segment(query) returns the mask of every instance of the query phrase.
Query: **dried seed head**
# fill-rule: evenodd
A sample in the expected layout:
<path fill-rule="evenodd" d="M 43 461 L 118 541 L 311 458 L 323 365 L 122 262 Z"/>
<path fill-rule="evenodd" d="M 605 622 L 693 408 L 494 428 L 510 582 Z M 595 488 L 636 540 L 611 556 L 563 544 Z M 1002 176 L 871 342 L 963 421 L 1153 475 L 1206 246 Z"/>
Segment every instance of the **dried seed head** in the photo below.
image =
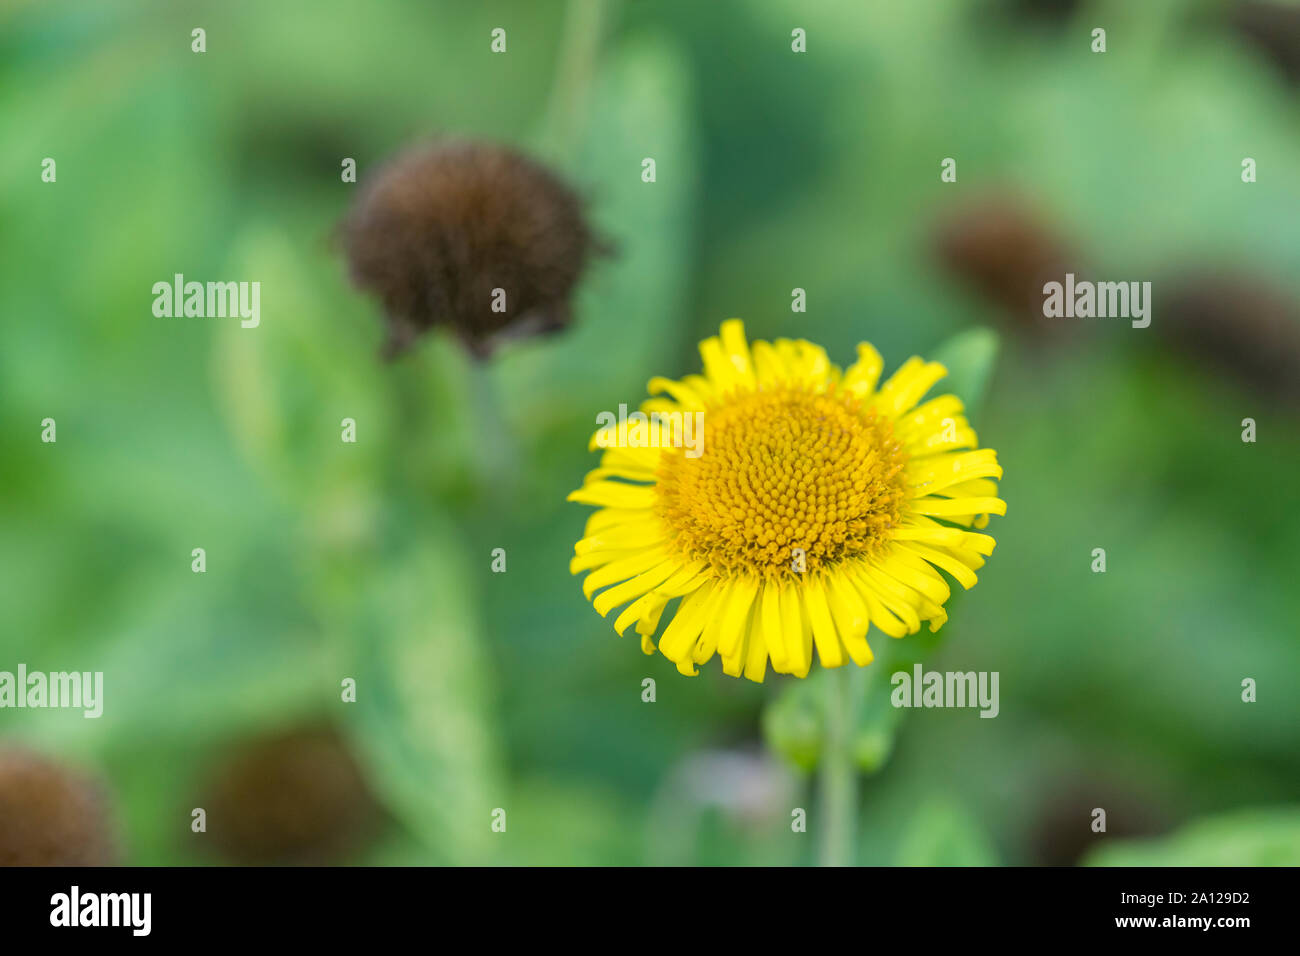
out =
<path fill-rule="evenodd" d="M 1029 855 L 1028 863 L 1041 866 L 1069 866 L 1078 864 L 1087 853 L 1108 840 L 1155 836 L 1168 831 L 1170 822 L 1164 809 L 1139 781 L 1123 781 L 1095 768 L 1087 775 L 1073 774 L 1044 782 L 1033 805 L 1026 808 L 1026 851 Z M 1098 807 L 1106 812 L 1106 831 L 1094 831 L 1095 811 Z"/>
<path fill-rule="evenodd" d="M 1212 267 L 1189 269 L 1160 283 L 1164 321 L 1158 325 L 1170 344 L 1261 395 L 1294 406 L 1300 403 L 1300 303 L 1292 294 L 1264 276 Z"/>
<path fill-rule="evenodd" d="M 195 803 L 207 809 L 207 833 L 218 850 L 232 862 L 248 865 L 320 865 L 341 862 L 364 846 L 375 833 L 381 815 L 348 748 L 332 729 L 307 729 L 287 732 L 253 742 L 234 751 L 211 775 L 211 782 Z"/>
<path fill-rule="evenodd" d="M 1079 272 L 1082 265 L 1074 261 L 1054 233 L 1016 197 L 993 195 L 957 208 L 938 223 L 934 235 L 934 253 L 947 271 L 1002 312 L 1012 329 L 1060 332 L 1061 323 L 1051 323 L 1043 317 L 1043 285 L 1050 280 L 1062 281 L 1067 271 Z"/>
<path fill-rule="evenodd" d="M 572 293 L 591 254 L 599 249 L 586 222 L 579 197 L 555 175 L 523 155 L 504 147 L 464 142 L 441 142 L 407 151 L 378 172 L 366 186 L 342 226 L 342 241 L 354 284 L 379 298 L 389 322 L 388 355 L 396 354 L 433 326 L 449 326 L 476 356 L 486 357 L 504 337 L 561 329 L 570 322 Z"/>
<path fill-rule="evenodd" d="M 1259 53 L 1272 62 L 1290 84 L 1300 84 L 1300 7 L 1263 0 L 1243 0 L 1227 9 L 1228 23 L 1253 45 Z"/>
<path fill-rule="evenodd" d="M 0 866 L 106 866 L 115 863 L 114 843 L 105 800 L 99 787 L 91 780 L 40 756 L 18 748 L 0 747 Z"/>

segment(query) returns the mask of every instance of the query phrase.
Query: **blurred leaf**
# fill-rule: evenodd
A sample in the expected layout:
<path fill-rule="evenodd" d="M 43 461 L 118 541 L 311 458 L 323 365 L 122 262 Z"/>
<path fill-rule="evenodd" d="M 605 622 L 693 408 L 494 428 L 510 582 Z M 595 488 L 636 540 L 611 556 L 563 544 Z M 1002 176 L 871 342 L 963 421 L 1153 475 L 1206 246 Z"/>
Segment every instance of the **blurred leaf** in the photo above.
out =
<path fill-rule="evenodd" d="M 449 531 L 436 526 L 422 529 L 422 543 L 389 559 L 386 569 L 373 575 L 360 617 L 349 636 L 354 658 L 355 675 L 357 688 L 356 704 L 342 704 L 350 715 L 359 753 L 379 797 L 400 820 L 444 860 L 455 863 L 483 862 L 488 854 L 493 809 L 508 806 L 500 781 L 496 734 L 488 714 L 488 685 L 475 606 Z"/>
<path fill-rule="evenodd" d="M 944 365 L 948 370 L 948 376 L 939 387 L 961 398 L 969 415 L 977 411 L 985 393 L 999 348 L 999 336 L 988 328 L 974 328 L 962 332 L 948 339 L 935 350 L 932 359 Z"/>
<path fill-rule="evenodd" d="M 594 261 L 579 292 L 575 327 L 561 335 L 527 342 L 503 351 L 492 371 L 520 433 L 532 435 L 550 422 L 590 416 L 616 402 L 640 403 L 646 381 L 655 374 L 677 374 L 677 359 L 690 319 L 685 296 L 691 274 L 690 237 L 696 186 L 695 136 L 691 125 L 689 72 L 670 38 L 656 34 L 618 45 L 596 83 L 590 125 L 573 180 L 590 201 L 596 226 L 617 248 L 611 257 Z M 657 181 L 643 183 L 641 162 L 646 156 L 656 159 Z"/>
<path fill-rule="evenodd" d="M 775 696 L 769 700 L 762 712 L 761 719 L 762 732 L 767 746 L 800 770 L 812 771 L 820 760 L 825 734 L 825 717 L 819 678 L 825 673 L 819 669 L 803 680 L 793 678 L 783 681 Z"/>
<path fill-rule="evenodd" d="M 897 851 L 895 864 L 906 866 L 992 866 L 998 863 L 996 854 L 984 833 L 973 818 L 957 805 L 944 799 L 934 799 L 922 805 L 907 824 Z"/>
<path fill-rule="evenodd" d="M 1169 837 L 1157 839 L 1108 841 L 1087 856 L 1083 863 L 1090 866 L 1300 866 L 1300 806 L 1273 809 L 1250 809 L 1202 819 L 1191 824 Z"/>
<path fill-rule="evenodd" d="M 804 679 L 788 678 L 763 710 L 761 719 L 764 738 L 768 746 L 800 770 L 811 771 L 819 764 L 825 742 L 826 724 L 825 682 L 829 679 L 827 671 L 819 667 Z M 853 708 L 849 745 L 855 766 L 862 772 L 874 773 L 883 767 L 893 750 L 894 738 L 901 714 L 890 702 L 890 678 L 894 669 L 889 660 L 878 660 L 865 669 L 854 674 L 850 686 L 859 689 Z"/>
<path fill-rule="evenodd" d="M 642 862 L 641 831 L 636 820 L 628 818 L 618 795 L 604 788 L 576 781 L 532 777 L 521 780 L 513 790 L 518 811 L 510 813 L 505 852 L 509 866 L 563 866 L 634 865 Z"/>
<path fill-rule="evenodd" d="M 81 709 L 22 711 L 10 725 L 29 739 L 76 752 L 100 752 L 146 739 L 158 746 L 184 741 L 192 746 L 258 725 L 272 725 L 315 707 L 338 665 L 313 622 L 292 603 L 284 604 L 282 586 L 264 584 L 273 576 L 272 561 L 232 570 L 214 562 L 206 574 L 191 574 L 187 555 L 180 554 L 169 569 L 130 582 L 138 601 L 121 620 L 105 621 L 103 633 L 78 648 L 76 670 L 103 672 L 102 717 L 86 720 Z M 32 670 L 67 670 L 64 655 L 37 654 L 25 661 Z"/>
<path fill-rule="evenodd" d="M 873 773 L 881 769 L 892 754 L 896 732 L 901 718 L 901 711 L 893 706 L 890 697 L 890 679 L 893 669 L 886 661 L 878 661 L 869 668 L 864 694 L 858 702 L 850 744 L 855 765 L 865 773 Z"/>

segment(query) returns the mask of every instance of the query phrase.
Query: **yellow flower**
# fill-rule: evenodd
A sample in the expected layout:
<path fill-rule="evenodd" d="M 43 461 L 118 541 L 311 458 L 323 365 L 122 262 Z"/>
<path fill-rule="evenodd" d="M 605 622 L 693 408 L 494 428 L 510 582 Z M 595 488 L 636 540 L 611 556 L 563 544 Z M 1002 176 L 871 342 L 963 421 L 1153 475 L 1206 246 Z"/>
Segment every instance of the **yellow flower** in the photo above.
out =
<path fill-rule="evenodd" d="M 822 348 L 804 340 L 747 343 L 741 320 L 730 320 L 700 346 L 705 374 L 649 381 L 652 398 L 622 424 L 606 424 L 592 437 L 591 448 L 604 447 L 603 459 L 568 500 L 597 506 L 571 561 L 571 573 L 588 572 L 582 589 L 602 616 L 627 603 L 614 624 L 620 634 L 634 624 L 648 655 L 668 603 L 681 598 L 659 641 L 659 650 L 688 676 L 718 653 L 726 673 L 762 682 L 769 658 L 775 672 L 807 676 L 815 649 L 823 667 L 870 664 L 869 626 L 894 637 L 942 626 L 950 587 L 940 569 L 967 589 L 996 542 L 971 528 L 985 528 L 989 514 L 1006 514 L 995 481 L 1003 474 L 992 449 L 980 449 L 958 398 L 945 395 L 917 404 L 947 369 L 913 356 L 877 388 L 884 361 L 870 344 L 859 344 L 857 362 L 841 373 Z"/>

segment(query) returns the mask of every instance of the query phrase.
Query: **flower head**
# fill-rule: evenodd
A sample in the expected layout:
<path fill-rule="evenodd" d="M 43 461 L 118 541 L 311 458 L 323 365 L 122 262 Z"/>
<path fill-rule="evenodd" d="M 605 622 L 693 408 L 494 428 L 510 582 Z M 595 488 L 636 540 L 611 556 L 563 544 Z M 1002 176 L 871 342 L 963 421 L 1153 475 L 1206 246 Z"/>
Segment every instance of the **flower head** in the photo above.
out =
<path fill-rule="evenodd" d="M 842 372 L 820 347 L 806 341 L 746 342 L 742 322 L 733 319 L 700 345 L 705 373 L 678 380 L 652 378 L 640 428 L 606 426 L 593 435 L 591 446 L 605 448 L 600 464 L 568 500 L 598 506 L 575 549 L 571 572 L 588 572 L 582 588 L 602 616 L 625 604 L 614 625 L 619 634 L 634 625 L 648 655 L 669 602 L 681 600 L 659 639 L 658 649 L 688 676 L 718 653 L 726 673 L 762 681 L 769 661 L 776 672 L 807 676 L 815 654 L 824 667 L 870 664 L 869 627 L 895 637 L 943 625 L 950 587 L 941 570 L 968 589 L 995 541 L 981 530 L 991 514 L 1006 513 L 995 482 L 1003 474 L 992 449 L 980 449 L 958 398 L 946 394 L 918 404 L 947 370 L 913 356 L 881 385 L 882 358 L 871 345 L 858 345 L 858 361 Z M 688 449 L 680 438 L 691 428 L 685 416 L 702 423 L 702 443 Z"/>
<path fill-rule="evenodd" d="M 344 860 L 370 842 L 382 815 L 352 755 L 341 737 L 331 729 L 310 727 L 280 733 L 246 742 L 221 763 L 198 801 L 209 810 L 209 828 L 213 842 L 226 858 L 241 865 L 326 865 Z"/>
<path fill-rule="evenodd" d="M 450 327 L 474 354 L 484 358 L 506 335 L 556 330 L 569 324 L 572 292 L 591 254 L 601 248 L 586 223 L 579 197 L 557 176 L 524 155 L 501 146 L 453 141 L 411 149 L 380 170 L 362 192 L 342 227 L 342 241 L 354 283 L 379 298 L 389 322 L 388 354 L 396 354 L 433 326 Z"/>
<path fill-rule="evenodd" d="M 934 249 L 946 271 L 1000 310 L 1011 327 L 1021 331 L 1035 330 L 1060 336 L 1063 324 L 1046 320 L 1043 314 L 1043 283 L 1060 278 L 1068 271 L 1078 272 L 1078 257 L 1045 219 L 1021 199 L 1011 194 L 992 194 L 949 209 L 934 229 Z"/>
<path fill-rule="evenodd" d="M 109 816 L 103 795 L 96 783 L 45 758 L 18 748 L 0 748 L 0 866 L 104 866 L 114 863 L 115 853 Z"/>

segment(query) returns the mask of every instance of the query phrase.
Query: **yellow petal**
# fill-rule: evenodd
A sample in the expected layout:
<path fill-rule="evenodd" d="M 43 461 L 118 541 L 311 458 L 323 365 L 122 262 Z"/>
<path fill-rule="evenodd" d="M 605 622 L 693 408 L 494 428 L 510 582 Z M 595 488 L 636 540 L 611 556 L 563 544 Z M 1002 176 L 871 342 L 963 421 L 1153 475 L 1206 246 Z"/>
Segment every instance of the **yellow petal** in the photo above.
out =
<path fill-rule="evenodd" d="M 655 592 L 651 591 L 638 598 L 623 611 L 616 620 L 614 627 L 617 633 L 621 636 L 629 625 L 634 622 L 638 622 L 638 631 L 640 631 L 640 623 L 647 618 L 656 607 L 661 608 L 668 601 Z"/>
<path fill-rule="evenodd" d="M 846 370 L 840 384 L 841 388 L 863 400 L 870 396 L 879 380 L 883 365 L 883 360 L 879 352 L 868 343 L 861 343 L 857 346 L 858 360 Z"/>
<path fill-rule="evenodd" d="M 839 667 L 843 662 L 843 649 L 838 636 L 828 607 L 823 583 L 817 577 L 807 576 L 803 585 L 803 594 L 812 627 L 813 635 L 819 658 L 824 667 Z"/>
<path fill-rule="evenodd" d="M 667 540 L 668 531 L 658 517 L 610 528 L 600 533 L 579 540 L 575 545 L 574 552 L 578 556 L 596 551 L 619 550 L 634 548 L 651 548 Z"/>
<path fill-rule="evenodd" d="M 776 580 L 769 580 L 763 583 L 760 613 L 755 616 L 756 620 L 760 620 L 763 631 L 764 644 L 771 656 L 774 669 L 780 672 L 789 672 L 789 666 L 785 640 L 782 631 L 783 621 L 780 603 L 781 584 Z"/>
<path fill-rule="evenodd" d="M 589 599 L 596 590 L 636 576 L 656 566 L 668 556 L 667 549 L 635 550 L 631 556 L 613 561 L 598 570 L 594 571 L 585 578 L 582 585 L 585 596 Z"/>
<path fill-rule="evenodd" d="M 672 620 L 667 627 L 659 642 L 661 652 L 672 661 L 677 662 L 688 658 L 707 621 L 706 613 L 709 609 L 712 585 L 705 585 L 683 599 Z"/>
<path fill-rule="evenodd" d="M 725 658 L 735 655 L 742 642 L 750 610 L 758 590 L 758 578 L 741 575 L 731 580 L 726 600 L 720 610 L 721 617 L 720 628 L 718 635 L 718 652 Z"/>
<path fill-rule="evenodd" d="M 760 620 L 761 614 L 757 612 L 751 616 L 751 621 L 747 644 L 746 657 L 743 674 L 748 679 L 755 682 L 762 683 L 765 676 L 768 654 L 763 632 L 763 627 Z"/>
<path fill-rule="evenodd" d="M 881 388 L 871 406 L 892 418 L 899 416 L 912 408 L 936 382 L 947 374 L 946 368 L 939 363 L 925 362 L 915 356 L 907 360 Z"/>
<path fill-rule="evenodd" d="M 657 394 L 661 392 L 666 392 L 684 408 L 695 410 L 702 410 L 705 406 L 704 401 L 700 395 L 686 383 L 662 377 L 655 377 L 648 382 L 647 391 L 651 394 Z"/>
<path fill-rule="evenodd" d="M 630 580 L 602 592 L 593 602 L 593 606 L 602 617 L 606 616 L 610 610 L 640 596 L 665 580 L 680 564 L 680 559 L 673 557 Z"/>
<path fill-rule="evenodd" d="M 847 576 L 841 573 L 828 574 L 826 583 L 828 605 L 839 635 L 850 656 L 858 666 L 867 666 L 874 658 L 866 638 L 869 625 L 869 611 Z"/>
<path fill-rule="evenodd" d="M 945 499 L 936 497 L 919 499 L 910 503 L 909 510 L 916 514 L 947 517 L 952 516 L 965 516 L 981 514 L 990 514 L 1005 515 L 1007 506 L 1003 500 L 992 497 Z"/>
<path fill-rule="evenodd" d="M 973 587 L 977 582 L 977 577 L 973 571 L 968 565 L 949 554 L 934 548 L 928 547 L 918 542 L 910 542 L 899 546 L 909 550 L 930 563 L 939 567 L 946 571 L 966 589 Z"/>
<path fill-rule="evenodd" d="M 568 497 L 569 501 L 596 505 L 637 509 L 649 509 L 654 505 L 655 487 L 607 481 L 596 481 L 570 493 Z"/>

